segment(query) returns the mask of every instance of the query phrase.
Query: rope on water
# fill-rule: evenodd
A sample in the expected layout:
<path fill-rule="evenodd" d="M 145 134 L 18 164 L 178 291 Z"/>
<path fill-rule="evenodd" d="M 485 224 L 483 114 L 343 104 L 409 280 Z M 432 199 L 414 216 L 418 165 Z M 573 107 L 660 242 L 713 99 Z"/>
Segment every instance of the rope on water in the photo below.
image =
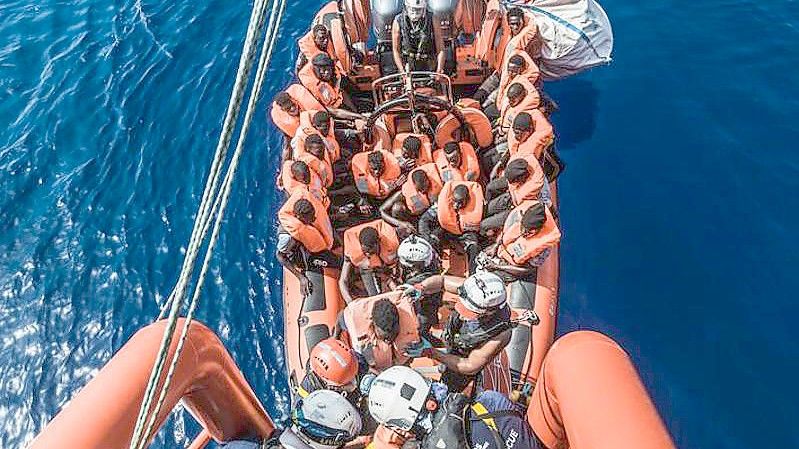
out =
<path fill-rule="evenodd" d="M 218 238 L 238 164 L 243 151 L 245 139 L 251 123 L 277 36 L 277 32 L 285 7 L 286 0 L 272 0 L 272 7 L 253 87 L 235 150 L 225 174 L 222 186 L 218 186 L 224 163 L 236 124 L 254 60 L 254 56 L 264 27 L 268 0 L 255 0 L 233 90 L 220 137 L 200 205 L 180 275 L 173 291 L 164 305 L 159 320 L 169 308 L 168 322 L 140 409 L 130 446 L 131 449 L 141 449 L 146 446 L 165 398 L 181 353 Z M 185 300 L 187 287 L 191 279 L 199 250 L 213 221 L 213 230 L 205 254 L 202 267 L 198 278 L 175 351 L 154 408 L 150 409 L 175 331 L 181 307 Z"/>

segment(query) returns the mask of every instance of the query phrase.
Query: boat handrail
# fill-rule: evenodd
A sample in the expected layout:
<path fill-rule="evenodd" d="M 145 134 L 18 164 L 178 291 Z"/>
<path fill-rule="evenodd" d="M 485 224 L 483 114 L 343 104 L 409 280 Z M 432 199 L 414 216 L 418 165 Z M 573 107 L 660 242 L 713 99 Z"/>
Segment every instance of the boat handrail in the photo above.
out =
<path fill-rule="evenodd" d="M 450 103 L 453 103 L 452 82 L 450 77 L 441 73 L 425 71 L 412 71 L 410 72 L 401 72 L 388 75 L 379 78 L 372 82 L 372 88 L 374 103 L 376 108 L 402 94 L 412 94 L 418 86 L 432 87 L 437 86 L 435 94 L 445 96 Z"/>
<path fill-rule="evenodd" d="M 42 431 L 32 443 L 31 449 L 80 448 L 85 449 L 128 449 L 141 402 L 167 320 L 160 320 L 138 331 L 99 372 L 56 416 Z M 150 442 L 176 405 L 181 401 L 209 435 L 218 442 L 249 438 L 268 438 L 276 428 L 231 356 L 215 333 L 199 322 L 193 321 L 190 326 L 186 343 L 179 361 L 165 402 L 157 417 L 153 433 L 146 438 Z M 173 339 L 169 356 L 175 351 L 177 340 Z"/>

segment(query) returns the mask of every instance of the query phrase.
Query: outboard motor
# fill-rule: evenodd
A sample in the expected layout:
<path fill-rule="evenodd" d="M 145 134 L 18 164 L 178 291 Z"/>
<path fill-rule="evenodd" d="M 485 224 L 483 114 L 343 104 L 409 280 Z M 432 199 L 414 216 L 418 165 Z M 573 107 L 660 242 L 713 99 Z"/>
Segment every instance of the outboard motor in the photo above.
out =
<path fill-rule="evenodd" d="M 455 41 L 457 37 L 457 28 L 454 22 L 454 14 L 458 4 L 458 0 L 428 0 L 428 7 L 434 15 L 434 23 L 439 29 L 441 33 L 445 49 L 445 59 L 444 72 L 450 75 L 454 74 L 457 68 L 457 64 L 455 50 Z"/>
<path fill-rule="evenodd" d="M 392 27 L 395 17 L 401 12 L 403 5 L 403 0 L 371 0 L 371 4 L 372 20 L 377 41 L 377 44 L 375 52 L 379 62 L 380 71 L 383 76 L 398 72 L 392 56 Z"/>

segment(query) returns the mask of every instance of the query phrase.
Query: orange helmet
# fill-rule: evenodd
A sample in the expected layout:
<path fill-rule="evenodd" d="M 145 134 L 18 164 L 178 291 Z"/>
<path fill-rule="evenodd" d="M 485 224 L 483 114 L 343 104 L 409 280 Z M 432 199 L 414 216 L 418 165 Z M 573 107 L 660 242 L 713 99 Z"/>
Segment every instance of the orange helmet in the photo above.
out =
<path fill-rule="evenodd" d="M 342 387 L 353 383 L 357 375 L 359 368 L 357 360 L 352 350 L 341 341 L 334 338 L 328 338 L 318 343 L 312 350 L 310 354 L 310 366 L 312 371 L 330 385 Z"/>

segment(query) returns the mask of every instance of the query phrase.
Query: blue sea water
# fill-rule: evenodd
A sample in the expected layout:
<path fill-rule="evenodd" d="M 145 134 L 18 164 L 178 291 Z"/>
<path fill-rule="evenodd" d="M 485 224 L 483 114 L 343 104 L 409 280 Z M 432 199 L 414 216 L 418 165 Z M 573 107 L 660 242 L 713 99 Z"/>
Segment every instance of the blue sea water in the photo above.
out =
<path fill-rule="evenodd" d="M 799 348 L 795 321 L 799 286 L 799 124 L 799 3 L 793 0 L 761 2 L 737 0 L 635 2 L 603 0 L 617 36 L 614 65 L 545 87 L 562 107 L 555 119 L 561 154 L 569 166 L 559 182 L 563 231 L 560 331 L 586 328 L 600 330 L 619 340 L 630 353 L 680 448 L 797 447 Z M 6 0 L 0 3 L 0 448 L 23 447 L 136 330 L 152 321 L 176 279 L 226 106 L 251 4 L 218 0 L 109 0 L 38 1 Z M 251 133 L 198 316 L 221 336 L 270 412 L 281 418 L 287 411 L 286 379 L 282 351 L 280 272 L 274 258 L 274 217 L 280 200 L 273 187 L 281 139 L 266 119 L 264 102 Z M 268 98 L 290 81 L 295 43 L 315 11 L 310 0 L 290 0 L 265 89 Z M 178 413 L 153 447 L 183 447 L 198 429 L 187 414 Z"/>

